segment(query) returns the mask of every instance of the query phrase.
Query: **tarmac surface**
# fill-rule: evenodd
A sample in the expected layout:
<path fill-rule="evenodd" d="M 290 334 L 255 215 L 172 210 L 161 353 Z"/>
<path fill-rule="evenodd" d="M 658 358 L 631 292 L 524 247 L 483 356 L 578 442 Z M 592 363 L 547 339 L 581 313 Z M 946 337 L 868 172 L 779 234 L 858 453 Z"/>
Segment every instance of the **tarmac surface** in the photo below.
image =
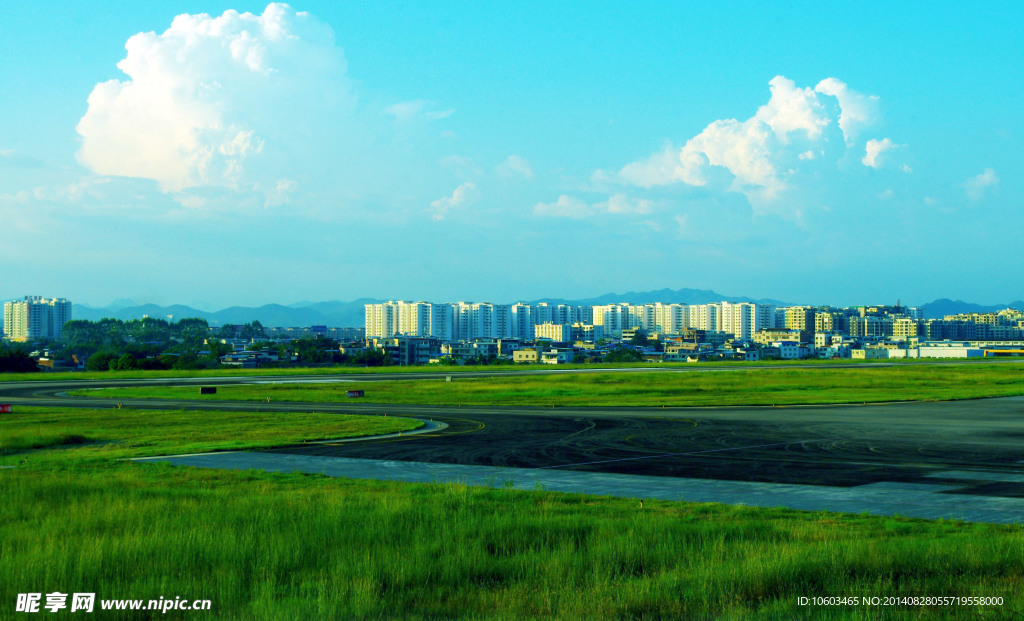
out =
<path fill-rule="evenodd" d="M 849 406 L 629 409 L 607 408 L 508 409 L 502 412 L 465 407 L 455 414 L 435 413 L 432 418 L 449 426 L 441 432 L 349 443 L 283 447 L 266 452 L 296 455 L 576 471 L 740 481 L 852 487 L 885 482 L 954 485 L 962 494 L 1024 498 L 1024 397 L 964 401 L 920 403 L 915 402 Z"/>
<path fill-rule="evenodd" d="M 155 400 L 120 400 L 125 407 L 172 407 L 282 411 L 328 411 L 415 416 L 448 426 L 416 435 L 292 446 L 253 453 L 225 453 L 167 459 L 181 464 L 322 472 L 335 476 L 420 481 L 452 481 L 647 498 L 659 498 L 928 517 L 952 517 L 971 521 L 1024 523 L 1024 396 L 979 400 L 829 406 L 704 408 L 453 408 L 365 404 L 268 404 Z M 113 401 L 58 397 L 68 386 L 27 387 L 0 386 L 0 402 L 102 406 Z M 212 386 L 211 377 L 188 382 Z"/>

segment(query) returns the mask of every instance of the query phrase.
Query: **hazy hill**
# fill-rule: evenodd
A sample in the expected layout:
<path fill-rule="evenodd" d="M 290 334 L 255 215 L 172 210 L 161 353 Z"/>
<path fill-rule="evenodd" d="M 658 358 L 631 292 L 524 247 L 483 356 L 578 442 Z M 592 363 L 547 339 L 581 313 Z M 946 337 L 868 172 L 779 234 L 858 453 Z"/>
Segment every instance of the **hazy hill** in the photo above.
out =
<path fill-rule="evenodd" d="M 360 299 L 349 302 L 334 301 L 317 303 L 295 308 L 277 304 L 269 304 L 258 307 L 235 306 L 217 311 L 208 311 L 181 305 L 161 306 L 150 304 L 125 307 L 113 307 L 95 308 L 84 305 L 74 304 L 73 313 L 74 318 L 95 321 L 105 318 L 114 318 L 127 321 L 147 316 L 175 321 L 186 318 L 204 318 L 213 326 L 229 324 L 240 324 L 257 321 L 268 327 L 298 327 L 314 325 L 324 325 L 337 327 L 362 326 L 364 321 L 364 305 L 377 300 Z"/>
<path fill-rule="evenodd" d="M 162 306 L 151 304 L 139 305 L 130 300 L 118 300 L 103 309 L 74 303 L 73 318 L 96 321 L 108 317 L 124 320 L 139 319 L 145 316 L 177 320 L 193 317 L 205 318 L 211 325 L 240 324 L 257 320 L 267 327 L 293 327 L 315 325 L 324 325 L 336 327 L 362 326 L 364 321 L 364 304 L 382 302 L 368 297 L 347 301 L 301 302 L 289 305 L 269 304 L 258 307 L 235 306 L 217 311 L 207 311 L 182 305 Z M 656 303 L 703 304 L 722 301 L 762 303 L 785 307 L 788 303 L 772 299 L 755 299 L 743 296 L 728 296 L 709 290 L 683 288 L 677 290 L 665 289 L 644 292 L 610 293 L 595 297 L 575 300 L 552 298 L 540 298 L 529 303 L 546 302 L 550 304 L 598 305 L 625 302 L 633 304 Z M 957 300 L 939 299 L 921 306 L 926 318 L 940 318 L 946 315 L 973 312 L 983 313 L 997 311 L 1009 307 L 1024 310 L 1024 301 L 1018 301 L 1005 305 L 986 306 Z M 516 300 L 506 300 L 495 303 L 508 303 Z"/>

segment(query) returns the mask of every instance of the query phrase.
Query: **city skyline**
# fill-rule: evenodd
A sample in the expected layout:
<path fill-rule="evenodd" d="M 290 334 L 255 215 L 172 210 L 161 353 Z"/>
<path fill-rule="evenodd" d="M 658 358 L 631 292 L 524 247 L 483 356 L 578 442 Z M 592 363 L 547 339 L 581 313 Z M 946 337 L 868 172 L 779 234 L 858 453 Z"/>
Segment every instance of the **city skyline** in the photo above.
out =
<path fill-rule="evenodd" d="M 208 308 L 317 300 L 457 298 L 502 301 L 558 296 L 578 300 L 617 291 L 695 288 L 804 304 L 923 303 L 944 297 L 994 305 L 1022 298 L 1024 277 L 1013 259 L 1024 168 L 1024 86 L 1012 77 L 1024 70 L 1023 11 L 1019 4 L 899 6 L 774 7 L 762 6 L 632 8 L 573 4 L 469 7 L 343 6 L 327 3 L 191 2 L 102 5 L 38 3 L 10 8 L 0 31 L 7 45 L 0 77 L 9 90 L 0 124 L 0 257 L 6 265 L 1 294 L 17 297 L 36 292 L 103 306 L 118 298 Z"/>

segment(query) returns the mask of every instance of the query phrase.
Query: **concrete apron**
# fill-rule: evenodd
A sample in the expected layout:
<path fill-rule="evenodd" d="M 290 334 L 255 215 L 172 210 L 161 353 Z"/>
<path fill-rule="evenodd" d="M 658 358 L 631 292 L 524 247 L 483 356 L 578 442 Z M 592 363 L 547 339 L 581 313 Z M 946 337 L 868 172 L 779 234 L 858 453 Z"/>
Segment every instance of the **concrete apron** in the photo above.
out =
<path fill-rule="evenodd" d="M 800 510 L 854 513 L 991 523 L 1024 523 L 1024 499 L 950 493 L 960 487 L 956 485 L 883 482 L 853 487 L 838 487 L 649 476 L 547 469 L 535 469 L 328 457 L 256 452 L 225 452 L 220 453 L 144 458 L 134 461 L 165 461 L 179 465 L 209 468 L 313 473 L 336 477 L 422 483 L 453 483 L 485 487 L 551 491 L 632 498 L 675 501 L 708 502 L 765 507 L 783 507 Z M 959 474 L 994 477 L 1003 473 L 964 472 Z M 943 474 L 944 478 L 960 478 L 952 471 Z"/>

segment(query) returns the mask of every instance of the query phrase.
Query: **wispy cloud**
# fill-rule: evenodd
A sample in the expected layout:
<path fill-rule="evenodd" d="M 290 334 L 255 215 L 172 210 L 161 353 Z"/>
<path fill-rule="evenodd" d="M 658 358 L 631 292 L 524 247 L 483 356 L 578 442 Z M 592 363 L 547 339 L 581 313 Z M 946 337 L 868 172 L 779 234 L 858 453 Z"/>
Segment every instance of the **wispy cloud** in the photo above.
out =
<path fill-rule="evenodd" d="M 534 178 L 534 172 L 529 162 L 523 157 L 516 155 L 510 155 L 496 167 L 496 171 L 500 176 L 508 178 L 521 177 L 528 179 Z"/>
<path fill-rule="evenodd" d="M 1000 181 L 996 171 L 991 168 L 986 168 L 984 172 L 967 180 L 962 184 L 968 197 L 972 201 L 978 201 L 984 198 Z"/>
<path fill-rule="evenodd" d="M 457 187 L 453 192 L 451 196 L 444 197 L 436 200 L 430 203 L 430 208 L 433 213 L 431 218 L 436 221 L 440 221 L 444 219 L 452 209 L 466 205 L 476 200 L 478 194 L 475 183 L 470 182 L 466 182 Z"/>
<path fill-rule="evenodd" d="M 606 200 L 593 203 L 587 203 L 578 198 L 563 194 L 554 203 L 537 203 L 533 209 L 535 214 L 541 216 L 581 219 L 604 213 L 609 214 L 647 214 L 651 212 L 655 205 L 652 200 L 632 198 L 623 193 L 616 193 Z"/>
<path fill-rule="evenodd" d="M 414 100 L 412 101 L 402 102 L 390 105 L 384 109 L 384 112 L 395 117 L 396 122 L 401 123 L 408 123 L 417 119 L 432 120 L 437 120 L 449 117 L 455 112 L 454 109 L 448 109 L 442 110 L 432 109 L 433 103 L 425 100 Z"/>
<path fill-rule="evenodd" d="M 9 149 L 0 150 L 0 166 L 9 167 L 34 168 L 42 167 L 44 165 L 41 160 L 17 151 Z"/>

